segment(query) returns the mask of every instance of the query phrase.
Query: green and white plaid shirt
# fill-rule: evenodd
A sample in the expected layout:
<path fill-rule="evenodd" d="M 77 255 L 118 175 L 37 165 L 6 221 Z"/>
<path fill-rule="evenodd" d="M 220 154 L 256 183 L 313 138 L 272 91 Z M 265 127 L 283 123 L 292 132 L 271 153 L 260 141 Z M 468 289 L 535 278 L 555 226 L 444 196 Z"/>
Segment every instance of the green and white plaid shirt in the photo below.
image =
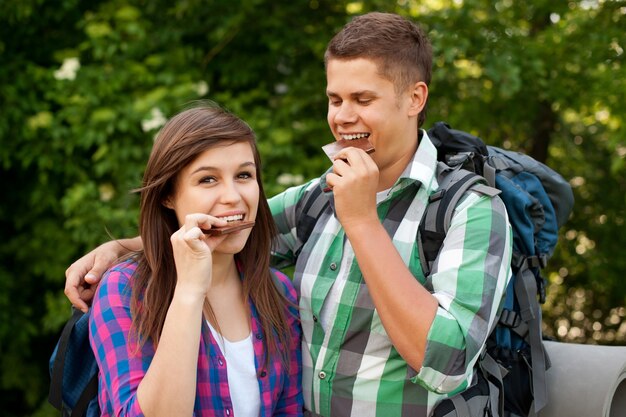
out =
<path fill-rule="evenodd" d="M 428 336 L 426 354 L 419 372 L 411 368 L 394 348 L 381 322 L 350 245 L 345 245 L 345 233 L 334 214 L 332 194 L 328 194 L 332 203 L 321 214 L 312 233 L 305 242 L 301 242 L 296 231 L 297 221 L 302 212 L 303 197 L 315 187 L 325 187 L 325 175 L 301 186 L 291 188 L 271 199 L 270 205 L 280 233 L 273 260 L 282 266 L 295 263 L 294 282 L 300 296 L 299 304 L 303 333 L 303 387 L 306 409 L 327 417 L 359 417 L 428 416 L 439 401 L 466 388 L 472 380 L 473 369 L 490 331 L 494 326 L 501 301 L 510 276 L 511 230 L 502 200 L 470 192 L 458 204 L 442 250 L 428 280 L 422 273 L 416 239 L 418 226 L 430 195 L 439 187 L 435 176 L 437 151 L 424 131 L 412 161 L 378 207 L 380 221 L 388 232 L 397 250 L 415 278 L 437 298 L 439 307 Z M 338 276 L 346 278 L 336 297 L 326 298 Z M 330 329 L 324 329 L 320 322 L 321 307 L 329 317 Z M 351 256 L 352 262 L 341 262 L 345 256 Z M 393 285 L 394 276 L 389 276 L 389 285 Z"/>

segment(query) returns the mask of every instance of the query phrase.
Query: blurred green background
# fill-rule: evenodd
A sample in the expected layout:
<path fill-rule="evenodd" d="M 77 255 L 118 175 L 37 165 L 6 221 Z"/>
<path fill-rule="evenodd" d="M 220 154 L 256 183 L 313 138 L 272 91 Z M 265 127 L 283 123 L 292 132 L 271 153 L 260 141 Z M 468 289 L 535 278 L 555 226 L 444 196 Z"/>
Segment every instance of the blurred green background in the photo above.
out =
<path fill-rule="evenodd" d="M 258 134 L 264 165 L 264 181 L 270 195 L 320 174 L 328 165 L 320 146 L 331 140 L 325 119 L 327 101 L 322 56 L 328 41 L 352 16 L 373 10 L 397 12 L 418 21 L 431 36 L 435 55 L 427 127 L 439 119 L 480 136 L 489 144 L 524 151 L 558 170 L 573 186 L 576 200 L 574 213 L 561 232 L 559 245 L 546 273 L 550 286 L 544 310 L 544 331 L 557 339 L 570 342 L 626 345 L 626 226 L 626 65 L 626 1 L 404 0 L 392 1 L 196 0 L 0 0 L 0 231 L 0 409 L 3 416 L 53 416 L 58 414 L 45 402 L 49 383 L 47 361 L 71 307 L 63 294 L 65 268 L 74 260 L 104 240 L 137 235 L 138 199 L 128 191 L 139 185 L 154 135 L 165 119 L 195 99 L 213 99 L 248 121 Z"/>

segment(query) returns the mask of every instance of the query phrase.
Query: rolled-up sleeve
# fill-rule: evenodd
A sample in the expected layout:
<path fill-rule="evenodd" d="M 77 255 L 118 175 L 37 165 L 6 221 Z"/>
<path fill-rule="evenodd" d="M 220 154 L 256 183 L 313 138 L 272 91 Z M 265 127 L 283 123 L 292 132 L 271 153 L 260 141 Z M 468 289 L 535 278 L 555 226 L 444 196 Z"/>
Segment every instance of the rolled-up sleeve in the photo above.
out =
<path fill-rule="evenodd" d="M 425 356 L 421 369 L 413 380 L 429 390 L 439 393 L 454 393 L 465 389 L 472 377 L 474 365 L 478 359 L 487 338 L 495 325 L 506 287 L 511 276 L 510 263 L 512 250 L 511 229 L 503 202 L 497 197 L 490 198 L 470 192 L 456 208 L 440 254 L 433 267 L 431 279 L 433 295 L 438 301 L 438 310 L 429 332 Z"/>

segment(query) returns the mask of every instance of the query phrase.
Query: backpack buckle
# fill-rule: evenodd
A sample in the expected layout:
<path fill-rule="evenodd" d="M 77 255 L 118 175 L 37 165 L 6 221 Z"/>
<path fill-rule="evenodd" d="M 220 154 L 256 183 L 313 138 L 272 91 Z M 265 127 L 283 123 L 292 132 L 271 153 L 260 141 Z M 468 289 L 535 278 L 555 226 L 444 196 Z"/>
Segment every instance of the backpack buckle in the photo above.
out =
<path fill-rule="evenodd" d="M 469 161 L 473 158 L 473 152 L 460 152 L 452 154 L 446 154 L 445 159 L 446 164 L 450 166 L 450 167 L 463 166 Z"/>
<path fill-rule="evenodd" d="M 446 189 L 440 189 L 438 190 L 429 196 L 429 203 L 432 203 L 441 199 L 442 199 L 445 194 Z"/>
<path fill-rule="evenodd" d="M 529 256 L 526 258 L 527 262 L 527 265 L 532 268 L 538 268 L 542 269 L 546 267 L 547 263 L 547 255 L 543 254 L 539 254 L 541 255 Z"/>
<path fill-rule="evenodd" d="M 511 328 L 518 327 L 521 323 L 521 316 L 517 312 L 507 309 L 503 309 L 500 315 L 499 323 L 506 327 Z"/>

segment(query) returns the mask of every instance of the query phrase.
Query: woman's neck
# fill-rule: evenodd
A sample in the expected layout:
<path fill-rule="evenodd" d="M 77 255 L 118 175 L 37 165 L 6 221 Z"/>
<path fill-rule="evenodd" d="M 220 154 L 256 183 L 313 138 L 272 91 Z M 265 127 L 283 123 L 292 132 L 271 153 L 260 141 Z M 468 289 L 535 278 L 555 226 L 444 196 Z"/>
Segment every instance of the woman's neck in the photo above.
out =
<path fill-rule="evenodd" d="M 213 273 L 211 286 L 207 292 L 208 309 L 205 310 L 205 318 L 209 320 L 212 326 L 228 340 L 233 341 L 240 341 L 250 334 L 250 312 L 244 296 L 243 286 L 234 257 L 217 257 L 213 259 Z"/>
<path fill-rule="evenodd" d="M 234 256 L 230 255 L 225 255 L 213 254 L 212 280 L 211 287 L 213 288 L 220 287 L 233 280 L 239 281 L 239 274 Z"/>

